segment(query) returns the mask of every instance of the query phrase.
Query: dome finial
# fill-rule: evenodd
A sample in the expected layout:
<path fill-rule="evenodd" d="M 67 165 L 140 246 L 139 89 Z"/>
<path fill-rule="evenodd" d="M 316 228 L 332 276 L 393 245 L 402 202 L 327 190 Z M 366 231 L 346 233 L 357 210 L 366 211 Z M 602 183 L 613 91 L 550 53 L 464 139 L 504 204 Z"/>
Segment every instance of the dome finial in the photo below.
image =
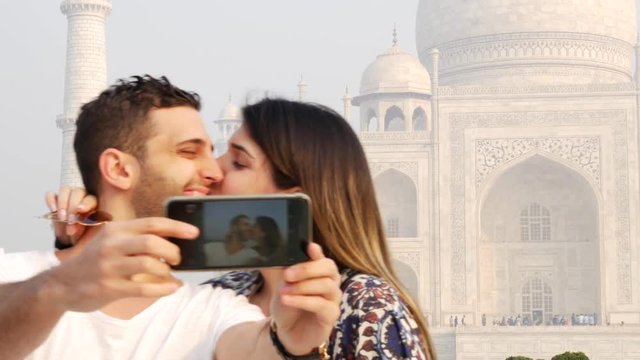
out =
<path fill-rule="evenodd" d="M 393 37 L 392 44 L 393 46 L 397 45 L 398 41 L 397 34 L 397 27 L 395 22 L 394 24 L 393 33 Z"/>

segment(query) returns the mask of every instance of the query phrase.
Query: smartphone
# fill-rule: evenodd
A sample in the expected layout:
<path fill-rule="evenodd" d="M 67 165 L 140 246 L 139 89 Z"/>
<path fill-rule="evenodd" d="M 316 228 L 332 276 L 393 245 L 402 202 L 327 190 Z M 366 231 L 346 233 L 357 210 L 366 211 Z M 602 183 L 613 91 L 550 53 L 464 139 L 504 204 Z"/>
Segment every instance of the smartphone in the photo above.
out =
<path fill-rule="evenodd" d="M 192 224 L 200 229 L 200 234 L 196 240 L 168 239 L 180 247 L 182 262 L 172 268 L 176 270 L 192 270 L 223 269 L 289 266 L 309 259 L 306 251 L 308 243 L 312 241 L 312 217 L 309 197 L 304 194 L 289 194 L 258 195 L 244 196 L 208 196 L 196 197 L 182 196 L 170 198 L 164 203 L 167 217 Z"/>

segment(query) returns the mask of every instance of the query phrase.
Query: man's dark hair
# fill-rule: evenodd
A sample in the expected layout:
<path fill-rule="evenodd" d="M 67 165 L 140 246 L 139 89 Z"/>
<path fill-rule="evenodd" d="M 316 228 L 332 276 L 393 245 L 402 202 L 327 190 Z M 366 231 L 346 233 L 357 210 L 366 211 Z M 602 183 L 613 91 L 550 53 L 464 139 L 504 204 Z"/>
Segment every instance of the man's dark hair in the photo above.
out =
<path fill-rule="evenodd" d="M 98 97 L 82 106 L 76 123 L 77 127 L 74 142 L 74 148 L 79 169 L 86 189 L 89 194 L 98 195 L 100 181 L 99 158 L 103 151 L 109 148 L 114 148 L 134 156 L 141 162 L 146 158 L 146 143 L 154 131 L 148 120 L 148 113 L 154 109 L 188 106 L 200 111 L 200 97 L 195 93 L 186 91 L 174 86 L 166 77 L 155 78 L 148 75 L 134 76 L 128 79 L 120 79 L 117 83 L 101 93 Z"/>
<path fill-rule="evenodd" d="M 249 216 L 245 214 L 240 214 L 235 216 L 231 219 L 230 224 L 232 226 L 236 226 L 241 222 L 239 221 L 243 219 L 250 220 Z"/>

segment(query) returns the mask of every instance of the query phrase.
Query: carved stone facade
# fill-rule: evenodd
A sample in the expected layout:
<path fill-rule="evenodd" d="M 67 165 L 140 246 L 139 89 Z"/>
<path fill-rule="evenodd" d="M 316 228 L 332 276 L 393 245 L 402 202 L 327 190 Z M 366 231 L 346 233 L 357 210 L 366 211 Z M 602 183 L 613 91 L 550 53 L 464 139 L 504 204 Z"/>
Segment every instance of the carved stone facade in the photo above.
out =
<path fill-rule="evenodd" d="M 629 43 L 613 38 L 596 35 L 571 32 L 530 32 L 525 33 L 498 34 L 457 40 L 442 44 L 438 48 L 441 53 L 441 78 L 443 84 L 456 83 L 472 83 L 476 81 L 475 73 L 485 79 L 489 76 L 500 79 L 499 83 L 514 83 L 513 77 L 517 76 L 520 80 L 534 84 L 547 82 L 549 78 L 541 75 L 556 74 L 555 82 L 568 82 L 589 83 L 592 78 L 596 77 L 605 82 L 620 82 L 629 81 L 631 76 L 629 70 L 633 62 L 633 48 Z M 555 66 L 551 68 L 543 65 L 553 62 Z M 510 70 L 505 72 L 505 66 Z M 526 80 L 522 79 L 525 74 Z"/>
<path fill-rule="evenodd" d="M 629 191 L 629 171 L 637 172 L 637 169 L 629 168 L 628 122 L 636 119 L 628 119 L 628 112 L 624 110 L 606 110 L 602 111 L 513 112 L 485 113 L 452 113 L 448 116 L 450 127 L 449 145 L 451 153 L 452 180 L 449 185 L 451 193 L 451 236 L 451 291 L 453 304 L 460 305 L 467 303 L 467 278 L 466 257 L 474 255 L 467 253 L 467 243 L 472 240 L 466 238 L 466 228 L 468 220 L 465 215 L 468 210 L 465 206 L 469 196 L 466 192 L 465 179 L 470 175 L 465 172 L 471 159 L 465 159 L 465 131 L 472 129 L 495 129 L 498 134 L 509 128 L 528 128 L 533 132 L 536 128 L 565 126 L 582 127 L 610 127 L 613 134 L 613 149 L 609 150 L 614 163 L 615 179 L 611 190 L 615 195 L 612 200 L 615 210 L 615 216 L 611 221 L 615 229 L 615 236 L 610 236 L 616 243 L 617 262 L 616 269 L 617 304 L 632 304 L 632 270 L 629 220 L 630 216 Z M 538 140 L 534 138 L 523 142 L 522 138 L 513 138 L 504 140 L 482 139 L 474 141 L 477 169 L 473 175 L 476 187 L 495 168 L 500 165 L 486 166 L 496 162 L 514 161 L 518 156 L 522 156 L 528 151 L 546 151 L 579 166 L 592 176 L 595 183 L 600 185 L 600 156 L 599 141 L 597 137 L 574 137 L 562 140 L 549 138 Z"/>
<path fill-rule="evenodd" d="M 600 141 L 598 137 L 573 137 L 567 138 L 553 137 L 551 138 L 523 138 L 489 139 L 476 140 L 476 186 L 480 186 L 483 180 L 498 168 L 507 163 L 517 161 L 517 159 L 537 152 L 556 156 L 581 168 L 590 175 L 595 183 L 600 184 Z"/>
<path fill-rule="evenodd" d="M 416 185 L 418 182 L 418 163 L 414 161 L 410 162 L 402 162 L 373 162 L 369 164 L 371 174 L 374 178 L 381 173 L 389 169 L 394 169 L 399 171 L 409 176 L 413 181 Z"/>
<path fill-rule="evenodd" d="M 511 329 L 480 327 L 482 318 L 493 320 L 517 314 L 545 325 L 556 315 L 570 317 L 572 313 L 596 314 L 599 324 L 640 324 L 640 231 L 639 80 L 632 77 L 639 71 L 634 1 L 587 3 L 576 0 L 557 1 L 525 0 L 453 0 L 449 1 L 419 0 L 417 36 L 418 56 L 431 77 L 431 92 L 415 99 L 429 103 L 427 130 L 388 131 L 380 125 L 372 131 L 371 122 L 382 124 L 380 110 L 396 106 L 406 112 L 415 95 L 400 86 L 391 92 L 360 93 L 353 104 L 361 107 L 360 134 L 375 181 L 385 177 L 385 186 L 377 186 L 378 198 L 394 258 L 411 267 L 428 290 L 418 302 L 429 317 L 440 358 L 501 359 L 520 352 L 531 357 L 550 357 L 570 345 L 587 351 L 596 358 L 619 359 L 640 358 L 621 343 L 615 329 L 606 328 L 559 332 L 541 342 L 538 327 Z M 412 202 L 397 192 L 405 174 L 416 187 L 418 230 L 415 237 L 393 237 L 399 221 L 387 209 L 403 209 L 399 199 Z M 464 316 L 470 329 L 448 329 L 449 318 Z M 405 82 L 391 71 L 383 77 Z M 597 346 L 579 339 L 587 337 L 599 341 Z M 389 185 L 389 172 L 401 174 Z M 411 61 L 386 64 L 391 69 Z"/>

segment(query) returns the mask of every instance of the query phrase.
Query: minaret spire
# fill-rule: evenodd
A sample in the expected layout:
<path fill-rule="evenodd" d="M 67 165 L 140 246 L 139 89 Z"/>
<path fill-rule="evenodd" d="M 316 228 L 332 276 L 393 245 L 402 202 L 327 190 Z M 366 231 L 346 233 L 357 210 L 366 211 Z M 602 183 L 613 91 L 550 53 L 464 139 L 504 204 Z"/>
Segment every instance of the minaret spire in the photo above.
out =
<path fill-rule="evenodd" d="M 393 34 L 392 45 L 395 46 L 396 46 L 398 42 L 397 33 L 397 28 L 396 23 L 394 23 Z"/>
<path fill-rule="evenodd" d="M 350 97 L 349 92 L 348 85 L 346 85 L 345 88 L 345 93 L 342 99 L 343 101 L 344 108 L 343 112 L 343 116 L 349 123 L 350 119 L 351 107 L 351 102 L 352 98 Z"/>
<path fill-rule="evenodd" d="M 56 119 L 56 123 L 63 133 L 61 178 L 60 185 L 71 186 L 82 186 L 82 180 L 79 173 L 73 148 L 73 141 L 76 129 L 75 123 L 80 107 L 97 96 L 107 85 L 106 43 L 105 38 L 105 20 L 112 10 L 111 0 L 64 0 L 60 6 L 61 12 L 67 16 L 67 44 L 63 111 Z"/>
<path fill-rule="evenodd" d="M 300 76 L 300 80 L 297 85 L 298 89 L 298 101 L 304 101 L 307 89 L 307 84 L 304 82 L 302 74 Z"/>

